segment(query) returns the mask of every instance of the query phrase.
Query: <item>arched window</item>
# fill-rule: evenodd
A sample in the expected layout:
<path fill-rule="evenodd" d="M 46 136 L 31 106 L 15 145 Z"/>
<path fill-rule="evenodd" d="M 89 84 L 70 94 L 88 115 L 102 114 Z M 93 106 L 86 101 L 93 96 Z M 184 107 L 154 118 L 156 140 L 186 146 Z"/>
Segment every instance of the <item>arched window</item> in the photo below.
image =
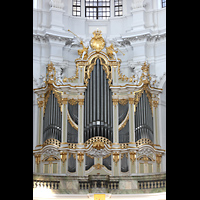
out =
<path fill-rule="evenodd" d="M 89 19 L 108 19 L 106 18 L 110 17 L 110 0 L 85 0 L 85 17 Z"/>

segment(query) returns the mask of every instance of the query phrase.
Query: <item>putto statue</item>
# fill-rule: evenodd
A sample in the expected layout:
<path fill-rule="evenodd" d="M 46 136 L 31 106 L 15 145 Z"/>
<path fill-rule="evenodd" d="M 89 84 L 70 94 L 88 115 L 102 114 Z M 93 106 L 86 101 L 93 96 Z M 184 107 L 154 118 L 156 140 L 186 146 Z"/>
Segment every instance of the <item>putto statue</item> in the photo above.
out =
<path fill-rule="evenodd" d="M 108 47 L 106 47 L 107 54 L 110 58 L 111 59 L 113 60 L 114 58 L 115 56 L 116 62 L 118 60 L 117 55 L 118 51 L 114 49 L 114 45 L 112 44 Z M 113 56 L 114 54 L 114 57 Z"/>
<path fill-rule="evenodd" d="M 78 52 L 78 56 L 79 54 L 82 60 L 84 60 L 82 59 L 86 60 L 88 56 L 88 51 L 89 45 L 88 47 L 84 47 L 86 46 L 82 43 L 84 42 L 82 40 L 80 43 L 83 47 L 83 49 L 79 49 Z"/>

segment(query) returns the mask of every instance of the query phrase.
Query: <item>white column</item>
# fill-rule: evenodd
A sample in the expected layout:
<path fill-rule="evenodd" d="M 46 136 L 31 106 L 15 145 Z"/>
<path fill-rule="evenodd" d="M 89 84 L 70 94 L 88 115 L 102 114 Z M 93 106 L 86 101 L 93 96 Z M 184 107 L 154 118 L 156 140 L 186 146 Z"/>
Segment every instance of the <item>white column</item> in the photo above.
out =
<path fill-rule="evenodd" d="M 134 94 L 132 94 L 134 92 L 130 92 L 132 93 L 129 95 L 129 146 L 135 146 L 135 121 L 134 116 L 135 118 L 134 107 Z"/>
<path fill-rule="evenodd" d="M 43 111 L 44 107 L 44 96 L 43 98 L 41 94 L 39 98 L 37 98 L 38 103 L 37 101 L 38 105 L 38 124 L 37 139 L 37 145 L 42 145 L 43 143 L 43 121 L 44 109 Z"/>
<path fill-rule="evenodd" d="M 159 100 L 158 95 L 159 94 L 152 94 L 152 98 L 153 110 L 153 123 L 154 135 L 154 139 L 153 143 L 155 144 L 159 144 L 159 136 L 158 129 L 159 131 L 158 126 L 158 122 L 159 124 L 158 119 L 158 110 L 157 108 Z"/>
<path fill-rule="evenodd" d="M 78 106 L 78 143 L 82 146 L 84 141 L 84 96 L 82 95 L 79 96 L 83 96 L 83 98 L 79 99 Z"/>
<path fill-rule="evenodd" d="M 68 146 L 67 141 L 67 117 L 68 100 L 66 96 L 66 94 L 64 94 L 62 100 L 62 132 L 61 143 L 61 147 L 66 147 Z"/>
<path fill-rule="evenodd" d="M 117 145 L 119 142 L 119 138 L 118 123 L 118 100 L 119 102 L 118 97 L 118 95 L 114 95 L 112 96 L 113 106 L 113 141 L 114 145 Z"/>

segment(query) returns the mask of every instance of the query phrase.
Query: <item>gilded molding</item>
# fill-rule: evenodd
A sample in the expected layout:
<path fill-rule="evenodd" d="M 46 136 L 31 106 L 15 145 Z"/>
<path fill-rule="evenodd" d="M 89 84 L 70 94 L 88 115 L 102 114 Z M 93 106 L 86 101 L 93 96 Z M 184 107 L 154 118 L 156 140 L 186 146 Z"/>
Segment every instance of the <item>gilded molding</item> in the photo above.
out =
<path fill-rule="evenodd" d="M 118 129 L 119 131 L 125 127 L 129 119 L 129 111 L 128 111 L 126 116 L 119 126 L 118 125 Z"/>
<path fill-rule="evenodd" d="M 67 119 L 70 124 L 74 129 L 78 131 L 78 125 L 74 122 L 69 113 L 68 108 L 67 111 Z"/>

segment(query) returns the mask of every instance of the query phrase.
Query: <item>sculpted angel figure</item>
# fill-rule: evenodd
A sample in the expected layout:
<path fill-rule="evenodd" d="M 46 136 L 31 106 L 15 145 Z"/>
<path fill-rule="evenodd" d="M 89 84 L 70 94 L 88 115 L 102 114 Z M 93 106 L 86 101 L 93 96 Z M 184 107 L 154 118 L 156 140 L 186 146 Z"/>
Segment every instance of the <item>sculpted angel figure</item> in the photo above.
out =
<path fill-rule="evenodd" d="M 106 47 L 107 55 L 112 59 L 114 59 L 115 56 L 116 62 L 118 60 L 117 55 L 118 51 L 114 49 L 114 47 L 112 43 L 111 44 L 109 47 Z M 113 56 L 114 54 L 114 58 Z"/>
<path fill-rule="evenodd" d="M 79 54 L 82 60 L 84 60 L 82 59 L 86 60 L 88 56 L 88 50 L 89 46 L 87 47 L 84 46 L 83 41 L 80 42 L 80 43 L 83 47 L 83 49 L 79 49 L 78 52 L 78 56 Z"/>

